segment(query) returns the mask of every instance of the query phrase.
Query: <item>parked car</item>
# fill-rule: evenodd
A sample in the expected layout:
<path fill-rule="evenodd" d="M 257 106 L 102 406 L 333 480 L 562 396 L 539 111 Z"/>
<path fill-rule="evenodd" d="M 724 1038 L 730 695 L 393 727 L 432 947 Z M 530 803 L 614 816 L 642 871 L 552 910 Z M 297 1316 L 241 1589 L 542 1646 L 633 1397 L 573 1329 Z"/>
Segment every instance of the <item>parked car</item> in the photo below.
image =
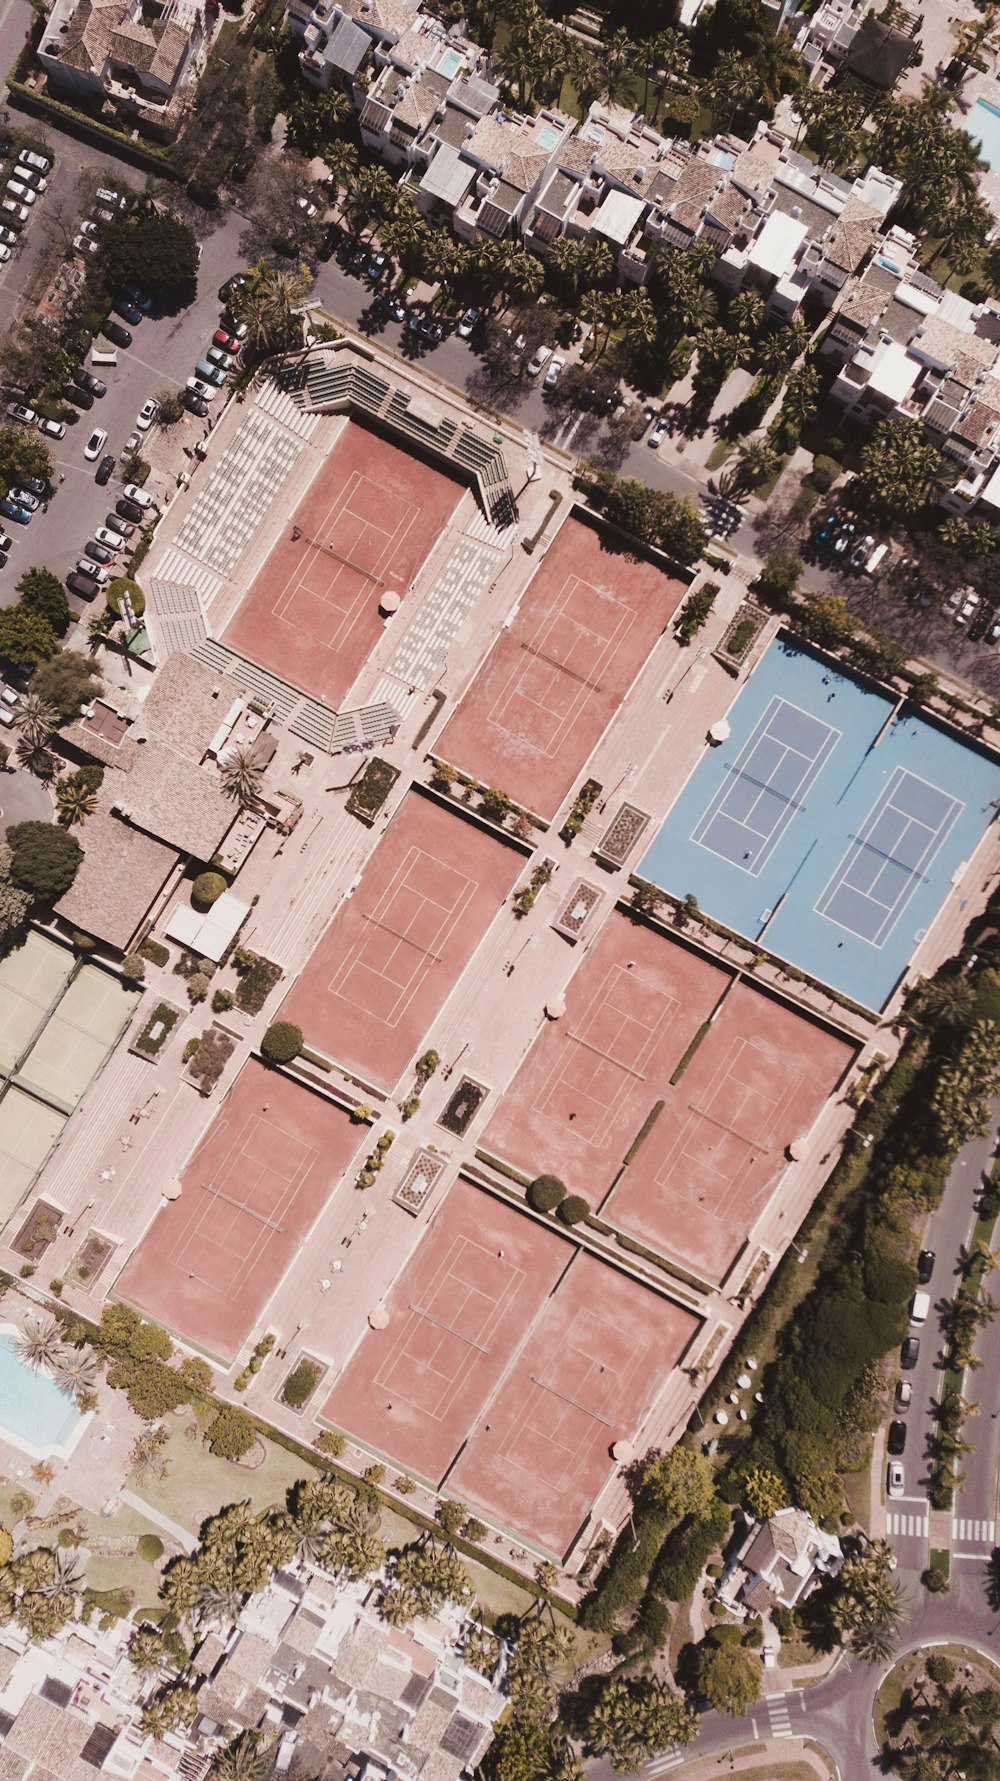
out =
<path fill-rule="evenodd" d="M 339 225 L 333 224 L 327 230 L 317 251 L 317 258 L 325 262 L 332 258 L 343 238 L 344 232 Z M 224 285 L 219 292 L 220 300 L 225 301 L 229 294 L 229 288 Z"/>
<path fill-rule="evenodd" d="M 128 199 L 114 188 L 98 188 L 95 195 L 98 202 L 109 205 L 114 209 L 125 209 Z"/>
<path fill-rule="evenodd" d="M 22 225 L 28 221 L 30 213 L 26 207 L 14 198 L 7 196 L 0 203 L 0 213 L 12 222 Z"/>
<path fill-rule="evenodd" d="M 126 498 L 122 498 L 117 502 L 116 507 L 117 512 L 130 523 L 134 525 L 142 524 L 144 519 L 143 509 L 134 502 Z"/>
<path fill-rule="evenodd" d="M 6 186 L 7 193 L 30 209 L 35 204 L 38 194 L 29 186 L 19 180 L 9 179 Z"/>
<path fill-rule="evenodd" d="M 120 348 L 126 349 L 132 345 L 132 335 L 129 330 L 120 323 L 109 317 L 103 323 L 100 330 L 101 335 Z"/>
<path fill-rule="evenodd" d="M 302 211 L 306 218 L 311 219 L 315 218 L 318 213 L 316 205 L 307 197 L 303 196 L 299 196 L 296 200 L 297 207 Z"/>
<path fill-rule="evenodd" d="M 83 557 L 75 564 L 75 568 L 78 572 L 88 575 L 103 586 L 111 579 L 109 569 L 87 557 Z"/>
<path fill-rule="evenodd" d="M 218 292 L 218 299 L 223 305 L 227 302 L 231 293 L 242 288 L 247 283 L 247 273 L 237 272 L 224 282 Z M 328 233 L 333 233 L 332 229 Z"/>
<path fill-rule="evenodd" d="M 93 222 L 99 224 L 105 224 L 110 223 L 115 220 L 114 212 L 104 207 L 98 205 L 93 208 L 90 213 L 90 217 Z"/>
<path fill-rule="evenodd" d="M 73 382 L 81 388 L 88 390 L 96 397 L 103 398 L 107 392 L 107 384 L 84 367 L 78 366 L 73 373 Z"/>
<path fill-rule="evenodd" d="M 10 260 L 12 251 L 10 247 L 4 244 L 0 243 L 0 263 L 4 263 Z"/>
<path fill-rule="evenodd" d="M 897 1414 L 908 1411 L 912 1402 L 912 1385 L 910 1381 L 900 1379 L 896 1385 L 894 1403 L 894 1409 Z"/>
<path fill-rule="evenodd" d="M 154 504 L 152 497 L 140 486 L 133 483 L 127 483 L 124 488 L 124 497 L 132 502 L 142 510 L 151 508 Z"/>
<path fill-rule="evenodd" d="M 407 309 L 405 303 L 398 297 L 386 291 L 375 296 L 372 305 L 372 311 L 378 316 L 399 323 L 404 323 L 407 319 Z"/>
<path fill-rule="evenodd" d="M 0 551 L 7 552 L 12 548 L 13 542 L 12 537 L 0 528 Z"/>
<path fill-rule="evenodd" d="M 95 537 L 99 543 L 110 551 L 116 551 L 124 547 L 124 539 L 118 531 L 108 526 L 95 527 Z"/>
<path fill-rule="evenodd" d="M 32 494 L 43 500 L 49 497 L 53 491 L 47 479 L 39 476 L 26 479 L 21 486 Z"/>
<path fill-rule="evenodd" d="M 0 243 L 13 247 L 17 242 L 19 238 L 17 233 L 12 229 L 4 225 L 0 224 Z"/>
<path fill-rule="evenodd" d="M 48 437 L 59 439 L 64 438 L 66 431 L 65 424 L 59 421 L 50 419 L 40 416 L 35 416 L 35 422 L 39 431 Z"/>
<path fill-rule="evenodd" d="M 83 233 L 79 233 L 73 237 L 73 247 L 78 254 L 94 255 L 99 251 L 99 243 Z"/>
<path fill-rule="evenodd" d="M 6 409 L 7 416 L 13 420 L 28 424 L 35 422 L 38 418 L 35 411 L 26 405 L 15 403 L 9 403 Z"/>
<path fill-rule="evenodd" d="M 213 345 L 233 354 L 239 353 L 240 347 L 240 339 L 220 326 L 213 335 Z"/>
<path fill-rule="evenodd" d="M 887 1441 L 887 1450 L 890 1455 L 897 1456 L 902 1455 L 905 1449 L 907 1434 L 907 1424 L 901 1420 L 895 1419 L 889 1425 Z"/>
<path fill-rule="evenodd" d="M 106 515 L 106 527 L 114 534 L 124 539 L 130 538 L 134 532 L 134 525 L 116 511 Z M 98 536 L 101 537 L 101 529 L 98 529 Z"/>
<path fill-rule="evenodd" d="M 137 327 L 143 318 L 142 310 L 136 305 L 123 296 L 118 296 L 112 306 L 114 313 L 119 316 L 132 327 Z"/>
<path fill-rule="evenodd" d="M 850 568 L 854 571 L 860 571 L 865 565 L 869 555 L 875 547 L 875 538 L 871 533 L 865 534 L 853 551 L 850 558 Z"/>
<path fill-rule="evenodd" d="M 541 371 L 551 357 L 553 349 L 547 345 L 542 344 L 538 347 L 527 366 L 527 375 L 532 378 L 536 377 Z"/>
<path fill-rule="evenodd" d="M 52 170 L 52 160 L 44 155 L 32 150 L 22 149 L 19 153 L 17 159 L 19 165 L 32 169 L 45 176 Z"/>
<path fill-rule="evenodd" d="M 30 522 L 31 514 L 28 508 L 8 498 L 0 499 L 0 516 L 10 520 L 20 525 L 26 525 Z"/>
<path fill-rule="evenodd" d="M 887 1468 L 887 1495 L 891 1498 L 899 1498 L 904 1495 L 905 1487 L 905 1475 L 903 1465 L 897 1460 L 891 1460 Z"/>
<path fill-rule="evenodd" d="M 239 342 L 244 340 L 248 332 L 248 324 L 244 321 L 239 320 L 227 309 L 222 314 L 220 320 L 220 327 L 227 332 Z"/>
<path fill-rule="evenodd" d="M 369 280 L 376 282 L 382 279 L 390 270 L 390 264 L 388 256 L 381 252 L 373 252 L 368 258 L 365 268 L 365 275 Z"/>
<path fill-rule="evenodd" d="M 40 172 L 28 166 L 19 165 L 16 171 L 16 178 L 19 183 L 29 187 L 39 194 L 44 193 L 47 188 L 48 181 Z"/>
<path fill-rule="evenodd" d="M 968 624 L 980 603 L 980 597 L 978 593 L 970 592 L 964 601 L 960 609 L 955 616 L 955 625 L 963 627 Z"/>
<path fill-rule="evenodd" d="M 900 1355 L 900 1364 L 902 1369 L 907 1371 L 915 1369 L 919 1355 L 920 1345 L 920 1337 L 907 1336 L 902 1343 Z"/>
<path fill-rule="evenodd" d="M 991 644 L 994 644 L 1000 641 L 1000 611 L 993 618 L 988 631 L 986 641 Z"/>
<path fill-rule="evenodd" d="M 555 387 L 565 365 L 565 359 L 559 355 L 554 355 L 549 362 L 543 381 L 543 389 L 551 390 Z"/>
<path fill-rule="evenodd" d="M 205 360 L 199 360 L 195 366 L 195 375 L 197 379 L 216 388 L 226 387 L 227 379 L 226 373 L 218 367 Z"/>
<path fill-rule="evenodd" d="M 919 1254 L 917 1262 L 917 1281 L 922 1285 L 929 1283 L 932 1277 L 936 1261 L 936 1252 L 929 1249 L 922 1249 Z"/>
<path fill-rule="evenodd" d="M 648 446 L 653 449 L 658 449 L 663 439 L 669 431 L 669 419 L 661 414 L 649 434 L 647 442 Z"/>
<path fill-rule="evenodd" d="M 113 454 L 106 454 L 101 460 L 95 475 L 95 480 L 99 486 L 105 486 L 109 481 L 115 469 L 115 459 Z"/>
<path fill-rule="evenodd" d="M 443 328 L 428 316 L 411 316 L 408 323 L 408 329 L 418 337 L 432 344 L 438 344 L 443 338 Z"/>
<path fill-rule="evenodd" d="M 470 339 L 482 319 L 482 312 L 477 308 L 472 307 L 466 310 L 458 323 L 456 332 L 461 339 Z"/>
<path fill-rule="evenodd" d="M 836 554 L 843 555 L 848 551 L 855 534 L 855 525 L 849 521 L 838 533 L 834 541 L 833 547 Z"/>
<path fill-rule="evenodd" d="M 209 410 L 208 404 L 202 397 L 186 387 L 182 395 L 182 401 L 186 409 L 191 413 L 201 418 L 207 417 Z"/>
<path fill-rule="evenodd" d="M 121 295 L 140 310 L 144 315 L 149 313 L 153 307 L 153 297 L 141 287 L 136 285 L 128 285 L 123 288 Z"/>
<path fill-rule="evenodd" d="M 143 405 L 136 419 L 136 426 L 140 432 L 145 432 L 152 426 L 158 417 L 160 410 L 160 404 L 153 398 L 149 398 Z"/>
<path fill-rule="evenodd" d="M 87 601 L 93 600 L 100 590 L 100 584 L 96 578 L 88 572 L 75 568 L 66 576 L 66 585 L 70 592 Z"/>
<path fill-rule="evenodd" d="M 112 549 L 94 540 L 88 540 L 84 547 L 84 556 L 93 559 L 96 563 L 104 565 L 114 562 L 114 553 Z"/>
<path fill-rule="evenodd" d="M 207 360 L 222 370 L 228 372 L 235 368 L 238 362 L 234 355 L 216 346 L 210 346 L 206 352 Z"/>
<path fill-rule="evenodd" d="M 95 398 L 92 393 L 73 384 L 64 385 L 61 393 L 64 400 L 83 410 L 88 411 L 93 407 Z"/>
<path fill-rule="evenodd" d="M 26 508 L 31 513 L 36 512 L 41 504 L 41 498 L 21 485 L 16 485 L 7 491 L 7 499 Z"/>

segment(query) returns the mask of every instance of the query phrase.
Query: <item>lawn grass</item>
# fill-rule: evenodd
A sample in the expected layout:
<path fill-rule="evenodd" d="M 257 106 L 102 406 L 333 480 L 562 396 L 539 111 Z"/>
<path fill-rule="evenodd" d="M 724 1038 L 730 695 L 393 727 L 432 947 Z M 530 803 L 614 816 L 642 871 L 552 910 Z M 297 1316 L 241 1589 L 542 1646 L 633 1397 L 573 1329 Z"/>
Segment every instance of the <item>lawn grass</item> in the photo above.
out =
<path fill-rule="evenodd" d="M 288 1489 L 308 1472 L 302 1460 L 282 1447 L 264 1439 L 267 1456 L 261 1467 L 249 1469 L 213 1455 L 200 1439 L 192 1439 L 185 1431 L 198 1426 L 191 1410 L 182 1417 L 171 1417 L 167 1444 L 162 1453 L 170 1465 L 163 1479 L 149 1478 L 141 1484 L 133 1483 L 132 1491 L 164 1516 L 195 1534 L 204 1520 L 226 1505 L 249 1498 L 251 1508 L 257 1512 L 279 1504 L 283 1506 Z"/>
<path fill-rule="evenodd" d="M 720 468 L 734 452 L 736 448 L 736 442 L 720 438 L 711 449 L 705 463 L 706 471 L 713 471 Z"/>
<path fill-rule="evenodd" d="M 843 1484 L 848 1507 L 858 1525 L 870 1535 L 871 1489 L 871 1450 L 868 1455 L 865 1465 L 857 1471 L 844 1475 Z"/>

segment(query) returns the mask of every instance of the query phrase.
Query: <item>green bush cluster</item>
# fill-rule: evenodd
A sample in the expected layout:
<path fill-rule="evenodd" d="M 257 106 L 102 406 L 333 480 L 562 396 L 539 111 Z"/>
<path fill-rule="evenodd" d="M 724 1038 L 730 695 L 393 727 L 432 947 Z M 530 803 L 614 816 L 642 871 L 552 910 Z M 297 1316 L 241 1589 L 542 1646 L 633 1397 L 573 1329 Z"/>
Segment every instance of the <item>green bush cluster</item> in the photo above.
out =
<path fill-rule="evenodd" d="M 560 1203 L 556 1209 L 558 1218 L 566 1225 L 570 1227 L 582 1222 L 590 1216 L 591 1210 L 590 1203 L 581 1195 L 567 1195 Z"/>
<path fill-rule="evenodd" d="M 173 1345 L 167 1333 L 157 1325 L 144 1322 L 134 1310 L 122 1304 L 107 1302 L 102 1310 L 101 1322 L 95 1338 L 96 1345 L 108 1359 L 107 1381 L 112 1388 L 124 1390 L 133 1409 L 144 1421 L 154 1422 L 190 1399 L 190 1389 L 168 1363 L 173 1355 Z"/>
<path fill-rule="evenodd" d="M 256 1344 L 246 1365 L 234 1381 L 235 1389 L 242 1391 L 247 1389 L 252 1379 L 260 1372 L 264 1360 L 275 1346 L 276 1338 L 273 1332 L 267 1332 Z"/>
<path fill-rule="evenodd" d="M 676 629 L 678 640 L 684 644 L 690 643 L 698 632 L 702 630 L 712 610 L 719 591 L 718 585 L 714 583 L 706 583 L 689 596 L 684 605 Z"/>
<path fill-rule="evenodd" d="M 273 1063 L 287 1064 L 301 1053 L 303 1042 L 303 1036 L 301 1028 L 293 1023 L 285 1021 L 276 1021 L 268 1028 L 261 1042 L 261 1051 L 264 1057 Z"/>
<path fill-rule="evenodd" d="M 539 892 L 552 878 L 552 867 L 545 861 L 534 868 L 528 884 L 520 888 L 515 894 L 513 901 L 515 914 L 520 917 L 527 915 L 533 907 Z"/>
<path fill-rule="evenodd" d="M 553 1175 L 547 1174 L 536 1178 L 527 1189 L 527 1199 L 532 1208 L 540 1213 L 547 1213 L 559 1207 L 566 1197 L 568 1191 L 560 1179 Z"/>
<path fill-rule="evenodd" d="M 301 1408 L 311 1397 L 322 1375 L 322 1368 L 314 1361 L 304 1355 L 286 1379 L 282 1392 L 283 1402 L 294 1408 Z"/>
<path fill-rule="evenodd" d="M 388 1130 L 380 1136 L 368 1157 L 358 1177 L 357 1186 L 363 1190 L 373 1186 L 378 1171 L 383 1167 L 388 1151 L 394 1141 L 395 1132 Z"/>
<path fill-rule="evenodd" d="M 161 967 L 165 966 L 169 963 L 170 955 L 169 948 L 152 938 L 146 938 L 141 944 L 138 950 L 147 961 Z"/>
<path fill-rule="evenodd" d="M 257 1437 L 256 1426 L 252 1416 L 246 1411 L 234 1406 L 226 1406 L 221 1408 L 210 1426 L 206 1437 L 211 1451 L 216 1455 L 235 1462 L 244 1457 L 255 1444 Z"/>
<path fill-rule="evenodd" d="M 137 1545 L 138 1556 L 146 1562 L 151 1564 L 155 1563 L 163 1556 L 164 1546 L 162 1539 L 154 1534 L 144 1534 L 139 1537 Z"/>
<path fill-rule="evenodd" d="M 727 1538 L 731 1520 L 731 1511 L 728 1505 L 719 1500 L 706 1519 L 687 1517 L 674 1528 L 664 1543 L 653 1568 L 650 1583 L 653 1592 L 677 1603 L 689 1600 L 712 1553 Z"/>
<path fill-rule="evenodd" d="M 634 1606 L 644 1594 L 649 1577 L 671 1526 L 670 1517 L 650 1509 L 635 1520 L 635 1532 L 628 1523 L 617 1540 L 609 1561 L 601 1574 L 595 1589 L 583 1604 L 580 1616 L 581 1625 L 590 1630 L 608 1632 L 614 1631 L 619 1613 Z"/>
<path fill-rule="evenodd" d="M 241 976 L 236 992 L 236 1003 L 243 1012 L 257 1015 L 263 1008 L 269 995 L 281 979 L 283 969 L 277 964 L 239 948 L 234 955 L 234 961 Z"/>
<path fill-rule="evenodd" d="M 588 779 L 580 790 L 568 815 L 559 833 L 564 842 L 569 844 L 582 828 L 585 819 L 601 794 L 602 786 L 592 779 Z"/>
<path fill-rule="evenodd" d="M 192 903 L 197 910 L 208 910 L 227 888 L 227 879 L 220 873 L 208 870 L 197 875 L 192 884 L 191 891 Z"/>

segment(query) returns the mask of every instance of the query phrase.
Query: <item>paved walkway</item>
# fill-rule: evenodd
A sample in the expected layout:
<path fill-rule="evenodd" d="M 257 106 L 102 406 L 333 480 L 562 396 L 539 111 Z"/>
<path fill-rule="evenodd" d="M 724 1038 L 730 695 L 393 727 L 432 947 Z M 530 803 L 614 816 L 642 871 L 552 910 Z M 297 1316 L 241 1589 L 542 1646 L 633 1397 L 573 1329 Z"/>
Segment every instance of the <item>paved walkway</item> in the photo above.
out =
<path fill-rule="evenodd" d="M 121 1490 L 120 1501 L 138 1512 L 188 1552 L 194 1551 L 198 1545 L 198 1540 L 191 1532 L 163 1515 L 149 1504 L 145 1499 L 128 1490 Z"/>

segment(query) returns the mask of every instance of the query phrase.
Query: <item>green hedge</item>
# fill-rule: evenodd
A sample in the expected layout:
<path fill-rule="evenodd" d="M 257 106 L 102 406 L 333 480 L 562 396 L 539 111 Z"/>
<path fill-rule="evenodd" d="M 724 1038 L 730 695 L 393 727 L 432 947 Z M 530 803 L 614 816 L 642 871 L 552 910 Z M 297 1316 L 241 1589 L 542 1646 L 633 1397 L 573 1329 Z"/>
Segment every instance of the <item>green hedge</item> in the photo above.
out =
<path fill-rule="evenodd" d="M 727 1538 L 731 1520 L 731 1511 L 728 1505 L 720 1501 L 706 1520 L 686 1518 L 675 1527 L 665 1542 L 654 1567 L 650 1582 L 655 1593 L 677 1603 L 690 1599 L 700 1576 L 712 1553 Z"/>
<path fill-rule="evenodd" d="M 126 133 L 92 119 L 72 106 L 44 94 L 33 91 L 16 78 L 12 69 L 7 81 L 8 90 L 27 109 L 50 115 L 58 123 L 62 119 L 68 120 L 83 134 L 88 135 L 118 151 L 123 149 L 136 160 L 138 165 L 149 164 L 149 170 L 178 180 L 181 176 L 167 157 L 167 151 L 146 143 L 138 144 Z"/>
<path fill-rule="evenodd" d="M 609 1632 L 614 1630 L 619 1613 L 636 1605 L 645 1592 L 647 1581 L 671 1525 L 671 1518 L 661 1513 L 647 1509 L 636 1518 L 634 1532 L 631 1522 L 622 1530 L 608 1563 L 602 1572 L 592 1593 L 582 1605 L 579 1623 L 589 1630 Z"/>

